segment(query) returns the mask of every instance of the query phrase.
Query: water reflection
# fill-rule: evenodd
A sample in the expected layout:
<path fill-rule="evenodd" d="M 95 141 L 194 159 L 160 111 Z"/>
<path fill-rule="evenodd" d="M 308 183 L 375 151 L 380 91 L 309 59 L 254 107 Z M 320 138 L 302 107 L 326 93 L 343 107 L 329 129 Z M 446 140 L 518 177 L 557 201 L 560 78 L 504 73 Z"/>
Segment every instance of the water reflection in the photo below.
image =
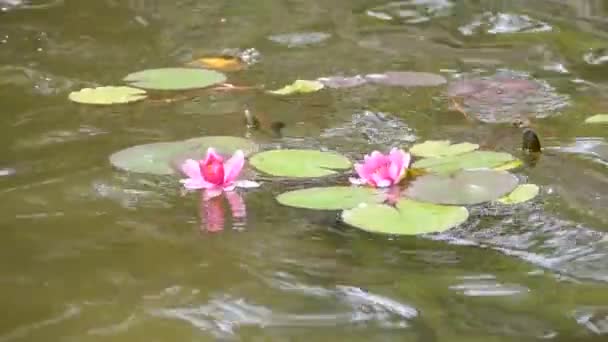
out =
<path fill-rule="evenodd" d="M 205 195 L 205 192 L 200 192 L 200 228 L 203 233 L 205 231 L 213 233 L 222 231 L 225 227 L 225 207 L 224 203 L 227 202 L 230 210 L 232 221 L 232 228 L 238 230 L 244 229 L 246 225 L 247 211 L 245 201 L 239 193 L 235 191 L 226 191 L 222 195 L 209 198 Z"/>

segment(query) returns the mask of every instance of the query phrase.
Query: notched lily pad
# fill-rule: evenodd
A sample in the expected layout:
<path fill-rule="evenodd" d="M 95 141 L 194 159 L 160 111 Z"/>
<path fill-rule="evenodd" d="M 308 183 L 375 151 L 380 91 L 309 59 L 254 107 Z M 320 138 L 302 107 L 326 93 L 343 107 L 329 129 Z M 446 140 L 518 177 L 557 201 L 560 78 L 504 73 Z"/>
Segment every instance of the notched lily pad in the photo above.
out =
<path fill-rule="evenodd" d="M 324 88 L 324 84 L 318 81 L 302 80 L 296 80 L 295 82 L 280 89 L 274 90 L 268 92 L 277 95 L 286 95 L 302 93 L 308 93 L 315 92 Z"/>
<path fill-rule="evenodd" d="M 587 118 L 586 120 L 585 118 L 585 123 L 594 124 L 604 123 L 608 123 L 608 114 L 598 114 Z"/>
<path fill-rule="evenodd" d="M 536 197 L 539 193 L 540 189 L 538 185 L 532 184 L 523 184 L 518 186 L 509 194 L 499 199 L 498 198 L 498 202 L 511 205 L 516 204 L 522 203 L 530 200 Z"/>
<path fill-rule="evenodd" d="M 139 145 L 135 146 L 116 152 L 110 156 L 110 161 L 113 166 L 117 168 L 125 171 L 158 175 L 167 175 L 175 173 L 174 166 L 179 160 L 189 158 L 202 158 L 209 147 L 213 147 L 221 154 L 226 155 L 230 155 L 239 149 L 244 151 L 245 154 L 249 154 L 257 150 L 257 145 L 249 140 L 237 137 L 225 136 L 210 136 L 171 142 L 163 142 Z"/>
<path fill-rule="evenodd" d="M 345 170 L 351 168 L 352 164 L 347 158 L 337 153 L 312 150 L 284 149 L 286 150 L 275 150 L 258 153 L 251 157 L 250 164 L 257 169 L 263 172 L 274 176 L 285 177 L 304 178 L 321 177 L 336 174 L 338 170 Z"/>
<path fill-rule="evenodd" d="M 518 179 L 513 175 L 505 171 L 487 170 L 464 170 L 450 175 L 432 174 L 424 175 L 415 179 L 406 190 L 406 195 L 413 199 L 425 202 L 440 204 L 463 205 L 469 205 L 478 204 L 495 200 L 507 194 L 517 187 L 518 183 Z"/>
<path fill-rule="evenodd" d="M 102 86 L 104 87 L 88 88 L 84 88 L 78 91 L 71 92 L 68 97 L 71 101 L 84 104 L 105 105 L 130 103 L 142 100 L 146 98 L 146 92 L 140 89 L 124 86 Z"/>
<path fill-rule="evenodd" d="M 442 85 L 448 82 L 443 76 L 436 74 L 424 72 L 400 71 L 390 71 L 379 74 L 369 74 L 364 77 L 369 81 L 373 83 L 392 86 L 398 86 L 410 88 L 411 87 L 429 87 Z"/>
<path fill-rule="evenodd" d="M 373 188 L 361 187 L 333 186 L 335 187 L 321 187 L 304 189 L 286 192 L 276 197 L 277 201 L 283 205 L 300 208 L 323 210 L 333 210 L 350 209 L 355 207 L 362 203 L 379 203 L 383 202 L 386 196 L 380 192 Z"/>
<path fill-rule="evenodd" d="M 464 207 L 439 205 L 435 204 L 419 202 L 407 199 L 402 199 L 396 203 L 395 207 L 383 204 L 365 204 L 352 209 L 343 211 L 342 216 L 342 220 L 347 224 L 360 229 L 374 233 L 398 235 L 413 235 L 442 232 L 455 227 L 465 222 L 469 215 L 468 210 Z"/>
<path fill-rule="evenodd" d="M 457 155 L 473 151 L 478 149 L 479 145 L 466 142 L 463 143 L 453 144 L 448 140 L 443 140 L 435 141 L 431 140 L 412 146 L 409 151 L 409 152 L 416 156 L 428 158 L 450 156 Z"/>
<path fill-rule="evenodd" d="M 451 173 L 459 170 L 476 169 L 488 169 L 500 167 L 508 164 L 516 160 L 511 154 L 501 152 L 485 151 L 473 151 L 463 154 L 443 157 L 422 159 L 415 162 L 412 166 L 415 168 L 424 169 L 430 172 L 439 173 Z"/>
<path fill-rule="evenodd" d="M 226 76 L 218 71 L 192 68 L 161 68 L 157 69 L 149 69 L 129 74 L 123 79 L 132 86 L 145 89 L 158 90 L 183 90 L 203 88 L 222 83 L 226 81 Z"/>

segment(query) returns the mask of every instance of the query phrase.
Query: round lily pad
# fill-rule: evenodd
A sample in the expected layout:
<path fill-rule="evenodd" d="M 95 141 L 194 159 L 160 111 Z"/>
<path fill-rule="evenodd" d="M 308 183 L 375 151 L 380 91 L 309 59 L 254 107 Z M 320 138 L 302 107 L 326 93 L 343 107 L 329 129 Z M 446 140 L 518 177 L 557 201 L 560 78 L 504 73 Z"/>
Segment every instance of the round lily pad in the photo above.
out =
<path fill-rule="evenodd" d="M 432 203 L 440 204 L 463 205 L 472 205 L 495 200 L 509 193 L 518 186 L 518 179 L 513 175 L 505 171 L 487 170 L 468 170 L 446 175 L 438 174 L 429 174 L 416 178 L 407 189 L 406 196 L 416 200 Z"/>
<path fill-rule="evenodd" d="M 598 114 L 587 118 L 585 121 L 585 123 L 608 123 L 608 114 Z"/>
<path fill-rule="evenodd" d="M 274 176 L 300 178 L 321 177 L 336 174 L 336 170 L 345 170 L 351 168 L 352 164 L 347 158 L 337 153 L 312 150 L 284 149 L 286 150 L 275 150 L 259 153 L 251 157 L 250 164 L 261 171 Z"/>
<path fill-rule="evenodd" d="M 104 87 L 88 88 L 84 88 L 78 91 L 71 92 L 68 97 L 71 101 L 84 104 L 104 105 L 129 103 L 145 99 L 147 97 L 145 91 L 140 89 L 124 86 L 102 86 Z"/>
<path fill-rule="evenodd" d="M 225 75 L 217 71 L 212 70 L 189 68 L 162 68 L 158 69 L 150 69 L 128 74 L 123 80 L 135 87 L 156 90 L 184 90 L 202 88 L 225 82 L 226 78 Z"/>
<path fill-rule="evenodd" d="M 382 203 L 386 196 L 380 192 L 372 188 L 340 186 L 333 187 L 321 187 L 304 189 L 286 192 L 277 196 L 277 201 L 283 205 L 300 208 L 323 210 L 336 210 L 353 208 L 362 203 Z"/>
<path fill-rule="evenodd" d="M 398 71 L 390 71 L 379 74 L 369 74 L 364 77 L 368 80 L 373 83 L 392 86 L 398 86 L 410 88 L 411 87 L 421 87 L 438 86 L 447 83 L 447 81 L 443 76 L 436 74 L 424 72 Z"/>
<path fill-rule="evenodd" d="M 479 169 L 499 167 L 515 160 L 513 156 L 507 153 L 488 151 L 475 151 L 462 154 L 435 158 L 428 158 L 416 161 L 413 165 L 414 168 L 426 169 L 428 171 L 436 173 L 448 173 L 460 170 L 469 169 Z"/>
<path fill-rule="evenodd" d="M 465 207 L 440 205 L 428 203 L 419 202 L 407 199 L 403 199 L 396 203 L 395 207 L 383 204 L 365 204 L 349 210 L 343 211 L 342 216 L 343 221 L 347 224 L 360 229 L 374 233 L 390 234 L 397 235 L 416 235 L 420 234 L 442 232 L 457 226 L 465 222 L 469 215 L 468 211 Z"/>
<path fill-rule="evenodd" d="M 152 174 L 159 175 L 166 175 L 175 173 L 173 165 L 178 159 L 195 158 L 203 158 L 208 148 L 213 147 L 221 154 L 226 155 L 230 155 L 239 149 L 248 154 L 256 150 L 257 145 L 249 140 L 237 137 L 223 136 L 209 136 L 179 141 L 154 143 L 134 146 L 117 152 L 110 156 L 110 161 L 113 166 L 119 169 L 131 172 Z"/>
<path fill-rule="evenodd" d="M 463 143 L 453 144 L 448 140 L 441 140 L 435 141 L 431 140 L 412 146 L 409 152 L 416 156 L 428 158 L 451 156 L 470 152 L 478 149 L 479 145 L 466 142 Z"/>
<path fill-rule="evenodd" d="M 538 195 L 540 190 L 538 186 L 534 184 L 523 184 L 518 186 L 509 194 L 499 199 L 498 198 L 498 202 L 505 204 L 517 204 L 522 203 L 528 201 L 532 199 Z"/>

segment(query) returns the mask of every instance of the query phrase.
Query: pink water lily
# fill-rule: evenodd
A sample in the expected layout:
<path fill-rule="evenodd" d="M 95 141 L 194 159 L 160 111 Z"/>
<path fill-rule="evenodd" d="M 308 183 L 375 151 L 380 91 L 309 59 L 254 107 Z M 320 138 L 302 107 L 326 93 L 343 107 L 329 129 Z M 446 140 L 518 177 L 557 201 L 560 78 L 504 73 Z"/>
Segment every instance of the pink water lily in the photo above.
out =
<path fill-rule="evenodd" d="M 378 151 L 373 151 L 370 155 L 366 155 L 363 164 L 359 163 L 354 166 L 359 178 L 350 178 L 351 183 L 360 185 L 364 184 L 376 187 L 388 187 L 399 183 L 405 177 L 407 169 L 410 163 L 411 158 L 410 154 L 394 147 L 388 155 L 383 154 Z"/>
<path fill-rule="evenodd" d="M 236 187 L 255 187 L 259 185 L 255 182 L 244 180 L 236 180 L 244 167 L 245 159 L 243 151 L 237 150 L 231 158 L 225 161 L 223 157 L 217 153 L 214 148 L 209 148 L 205 158 L 199 161 L 192 159 L 187 159 L 181 166 L 182 172 L 189 178 L 180 180 L 186 189 L 193 190 L 204 189 L 207 198 L 211 198 L 220 194 L 224 191 L 232 191 Z"/>

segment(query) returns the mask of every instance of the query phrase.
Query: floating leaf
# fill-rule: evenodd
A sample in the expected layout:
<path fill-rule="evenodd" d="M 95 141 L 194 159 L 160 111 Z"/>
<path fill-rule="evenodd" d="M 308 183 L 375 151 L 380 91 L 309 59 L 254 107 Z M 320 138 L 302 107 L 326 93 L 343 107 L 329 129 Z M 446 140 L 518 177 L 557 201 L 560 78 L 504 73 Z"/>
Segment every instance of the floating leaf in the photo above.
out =
<path fill-rule="evenodd" d="M 296 47 L 300 47 L 308 45 L 316 44 L 324 41 L 331 37 L 331 34 L 323 32 L 305 32 L 301 33 L 292 33 L 273 35 L 267 38 L 272 41 L 280 44 L 285 45 L 289 48 Z"/>
<path fill-rule="evenodd" d="M 435 158 L 428 158 L 416 161 L 413 165 L 414 168 L 426 169 L 428 171 L 438 173 L 448 173 L 460 170 L 471 169 L 476 169 L 493 168 L 501 166 L 515 160 L 513 156 L 507 153 L 488 151 L 474 151 L 458 155 Z"/>
<path fill-rule="evenodd" d="M 339 76 L 323 77 L 318 79 L 323 85 L 329 88 L 350 88 L 363 85 L 369 81 L 365 77 L 358 75 L 350 77 Z"/>
<path fill-rule="evenodd" d="M 409 186 L 406 191 L 406 196 L 413 199 L 425 202 L 440 204 L 465 205 L 472 205 L 495 200 L 507 194 L 517 187 L 518 183 L 518 179 L 513 175 L 505 171 L 487 170 L 467 170 L 448 175 L 436 174 L 429 174 L 416 178 Z"/>
<path fill-rule="evenodd" d="M 519 159 L 514 159 L 514 160 L 493 168 L 495 170 L 499 170 L 506 171 L 516 169 L 522 166 L 523 166 L 523 162 Z"/>
<path fill-rule="evenodd" d="M 528 201 L 532 199 L 538 195 L 540 190 L 538 186 L 534 184 L 523 184 L 518 186 L 509 194 L 499 199 L 498 198 L 498 202 L 505 204 L 517 204 L 522 203 Z"/>
<path fill-rule="evenodd" d="M 336 170 L 343 170 L 351 168 L 351 162 L 345 157 L 337 153 L 312 150 L 284 149 L 286 150 L 275 150 L 259 153 L 251 157 L 250 162 L 252 166 L 261 171 L 275 176 L 304 178 L 309 177 L 321 177 L 336 174 Z"/>
<path fill-rule="evenodd" d="M 420 144 L 417 144 L 410 148 L 409 152 L 416 156 L 428 158 L 437 157 L 451 156 L 473 151 L 479 148 L 479 145 L 466 142 L 457 144 L 451 144 L 449 140 L 442 140 L 440 141 L 426 141 Z"/>
<path fill-rule="evenodd" d="M 591 124 L 600 123 L 608 123 L 608 114 L 598 114 L 587 118 L 585 121 L 585 123 L 593 123 Z"/>
<path fill-rule="evenodd" d="M 157 90 L 184 90 L 208 87 L 217 84 L 225 82 L 226 78 L 222 73 L 212 70 L 189 68 L 163 68 L 159 69 L 150 69 L 130 74 L 123 79 L 135 87 Z"/>
<path fill-rule="evenodd" d="M 233 71 L 240 70 L 244 68 L 244 64 L 239 58 L 230 56 L 221 56 L 219 57 L 206 57 L 195 60 L 189 63 L 192 65 L 206 67 L 206 68 L 219 70 L 226 71 Z"/>
<path fill-rule="evenodd" d="M 445 231 L 461 224 L 467 220 L 468 216 L 468 210 L 464 207 L 448 206 L 419 202 L 402 198 L 394 207 L 382 204 L 365 204 L 353 209 L 347 210 L 342 213 L 342 218 L 345 223 L 360 229 L 375 233 L 402 235 L 414 235 L 439 232 Z"/>
<path fill-rule="evenodd" d="M 239 149 L 243 150 L 245 154 L 249 154 L 255 151 L 257 147 L 255 143 L 243 138 L 226 136 L 209 136 L 179 141 L 154 143 L 134 146 L 115 153 L 110 156 L 110 162 L 115 167 L 126 171 L 159 175 L 174 174 L 173 164 L 179 159 L 194 158 L 202 158 L 209 147 L 213 147 L 221 154 L 226 155 L 230 155 Z"/>
<path fill-rule="evenodd" d="M 309 93 L 318 91 L 324 87 L 323 83 L 318 81 L 302 80 L 296 80 L 295 82 L 280 89 L 268 92 L 279 95 L 287 95 L 299 93 Z"/>
<path fill-rule="evenodd" d="M 361 187 L 336 186 L 334 187 L 321 187 L 290 191 L 277 196 L 277 201 L 283 205 L 300 208 L 323 210 L 331 210 L 350 209 L 355 207 L 362 203 L 379 203 L 383 202 L 386 196 L 373 188 Z"/>
<path fill-rule="evenodd" d="M 100 105 L 121 104 L 133 102 L 145 99 L 147 97 L 145 91 L 140 89 L 124 86 L 102 86 L 104 87 L 88 88 L 84 88 L 78 91 L 71 92 L 68 97 L 71 101 L 79 103 Z"/>
<path fill-rule="evenodd" d="M 444 85 L 447 81 L 443 76 L 436 74 L 424 72 L 396 71 L 391 71 L 379 74 L 369 74 L 365 76 L 368 81 L 379 84 L 392 86 L 411 87 L 425 87 Z"/>

